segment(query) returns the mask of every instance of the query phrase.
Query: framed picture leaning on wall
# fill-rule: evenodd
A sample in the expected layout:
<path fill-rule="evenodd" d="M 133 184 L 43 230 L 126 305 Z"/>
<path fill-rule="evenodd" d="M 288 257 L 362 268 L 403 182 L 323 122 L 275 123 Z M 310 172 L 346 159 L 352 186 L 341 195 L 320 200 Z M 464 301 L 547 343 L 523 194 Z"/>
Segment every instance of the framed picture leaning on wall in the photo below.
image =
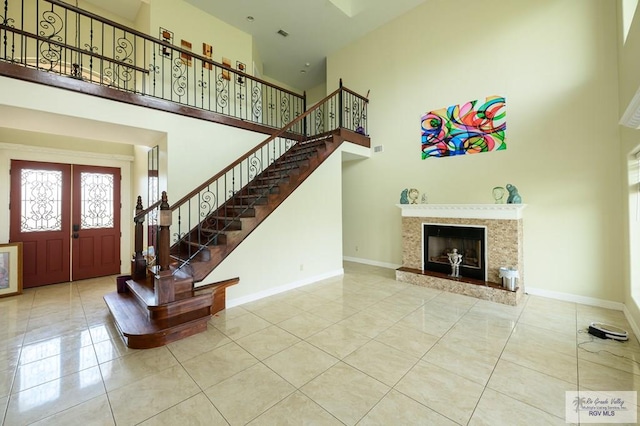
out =
<path fill-rule="evenodd" d="M 0 244 L 0 297 L 4 297 L 22 294 L 22 245 L 21 241 L 16 243 Z"/>

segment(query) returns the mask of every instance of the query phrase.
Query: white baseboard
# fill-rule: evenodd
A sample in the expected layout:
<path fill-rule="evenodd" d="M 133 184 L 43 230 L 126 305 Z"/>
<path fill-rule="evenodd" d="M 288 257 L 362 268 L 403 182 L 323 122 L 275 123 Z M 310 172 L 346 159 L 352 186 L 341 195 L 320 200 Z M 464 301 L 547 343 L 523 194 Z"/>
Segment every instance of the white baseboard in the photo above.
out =
<path fill-rule="evenodd" d="M 525 293 L 528 294 L 576 303 L 592 306 L 600 307 L 613 310 L 624 311 L 625 307 L 623 303 L 577 295 L 536 288 L 525 287 Z"/>
<path fill-rule="evenodd" d="M 230 308 L 254 301 L 297 288 L 312 284 L 319 281 L 337 276 L 344 275 L 344 269 L 340 268 L 340 269 L 307 278 L 287 284 L 237 298 L 226 300 L 226 308 Z"/>
<path fill-rule="evenodd" d="M 402 266 L 402 265 L 376 261 L 367 259 L 358 258 L 343 256 L 343 260 L 346 261 L 357 263 L 365 264 L 373 266 L 377 266 L 392 269 L 396 269 Z"/>

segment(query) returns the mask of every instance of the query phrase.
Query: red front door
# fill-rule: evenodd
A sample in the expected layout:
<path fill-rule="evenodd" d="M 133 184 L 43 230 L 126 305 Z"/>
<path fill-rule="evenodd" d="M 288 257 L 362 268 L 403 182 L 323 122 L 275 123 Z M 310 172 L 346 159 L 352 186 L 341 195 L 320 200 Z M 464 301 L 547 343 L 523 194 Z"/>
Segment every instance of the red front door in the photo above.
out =
<path fill-rule="evenodd" d="M 120 169 L 99 167 L 11 160 L 10 242 L 23 242 L 23 284 L 25 288 L 120 273 Z"/>

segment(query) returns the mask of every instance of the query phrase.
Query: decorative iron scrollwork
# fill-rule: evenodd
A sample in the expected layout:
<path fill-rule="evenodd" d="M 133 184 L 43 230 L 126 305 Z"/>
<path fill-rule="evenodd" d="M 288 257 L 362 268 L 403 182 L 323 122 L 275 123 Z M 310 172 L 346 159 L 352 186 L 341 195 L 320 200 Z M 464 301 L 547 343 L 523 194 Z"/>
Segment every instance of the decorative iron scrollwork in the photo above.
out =
<path fill-rule="evenodd" d="M 318 108 L 315 113 L 315 127 L 316 133 L 320 133 L 324 131 L 324 112 L 322 108 Z"/>
<path fill-rule="evenodd" d="M 216 83 L 217 105 L 223 109 L 228 106 L 229 94 L 229 79 L 225 78 L 222 72 L 217 75 Z"/>
<path fill-rule="evenodd" d="M 281 123 L 283 127 L 290 122 L 290 111 L 289 98 L 285 96 L 284 96 L 281 101 L 280 106 L 281 106 L 280 110 L 281 116 Z"/>
<path fill-rule="evenodd" d="M 252 90 L 252 111 L 253 117 L 257 120 L 261 119 L 262 111 L 262 91 L 260 86 L 255 86 Z"/>
<path fill-rule="evenodd" d="M 352 121 L 354 125 L 354 128 L 360 127 L 361 119 L 361 106 L 358 100 L 354 100 L 352 104 Z"/>
<path fill-rule="evenodd" d="M 186 92 L 187 82 L 186 74 L 187 70 L 187 64 L 180 58 L 178 57 L 173 60 L 172 73 L 173 81 L 172 88 L 173 92 L 179 97 L 184 96 Z"/>
<path fill-rule="evenodd" d="M 111 85 L 121 88 L 126 88 L 131 80 L 133 72 L 131 68 L 124 65 L 113 63 L 110 68 L 106 68 L 104 72 L 105 76 L 111 80 Z M 134 47 L 131 41 L 123 37 L 122 37 L 117 40 L 115 59 L 123 63 L 129 64 L 133 64 L 132 57 L 134 53 Z"/>
<path fill-rule="evenodd" d="M 201 193 L 200 196 L 199 215 L 203 218 L 209 216 L 218 206 L 218 200 L 216 194 L 209 190 Z"/>
<path fill-rule="evenodd" d="M 63 19 L 56 13 L 53 10 L 49 11 L 43 11 L 42 18 L 39 23 L 40 28 L 39 35 L 53 41 L 62 43 L 62 36 L 59 34 L 63 31 L 64 27 Z M 50 42 L 42 42 L 39 47 L 39 50 L 41 54 L 40 62 L 43 64 L 48 64 L 50 70 L 57 68 L 61 59 L 61 47 Z"/>
<path fill-rule="evenodd" d="M 249 167 L 249 179 L 251 180 L 255 178 L 262 170 L 262 162 L 255 154 L 250 158 L 248 159 Z"/>

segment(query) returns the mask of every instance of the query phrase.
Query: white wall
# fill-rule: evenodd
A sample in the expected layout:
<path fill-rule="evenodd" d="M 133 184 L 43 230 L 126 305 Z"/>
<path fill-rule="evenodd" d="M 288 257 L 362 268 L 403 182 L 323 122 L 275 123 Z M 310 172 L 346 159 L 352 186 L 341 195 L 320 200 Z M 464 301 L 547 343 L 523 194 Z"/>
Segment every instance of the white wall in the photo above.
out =
<path fill-rule="evenodd" d="M 232 306 L 312 282 L 322 278 L 342 274 L 341 227 L 341 154 L 335 151 L 308 179 L 275 210 L 265 221 L 204 280 L 202 284 L 219 281 L 240 276 L 240 283 L 227 289 L 227 306 Z"/>
<path fill-rule="evenodd" d="M 327 82 L 343 79 L 348 87 L 362 94 L 371 89 L 368 120 L 373 145 L 384 145 L 384 151 L 365 161 L 347 163 L 344 167 L 344 256 L 388 264 L 401 264 L 401 218 L 397 207 L 401 190 L 412 186 L 427 194 L 430 203 L 492 203 L 491 188 L 511 183 L 517 186 L 527 206 L 524 217 L 524 251 L 527 287 L 619 302 L 623 300 L 622 228 L 619 218 L 623 216 L 618 121 L 616 3 L 590 0 L 499 1 L 432 0 L 328 57 Z M 465 157 L 420 160 L 420 118 L 425 112 L 491 95 L 505 95 L 507 104 L 507 151 Z"/>

